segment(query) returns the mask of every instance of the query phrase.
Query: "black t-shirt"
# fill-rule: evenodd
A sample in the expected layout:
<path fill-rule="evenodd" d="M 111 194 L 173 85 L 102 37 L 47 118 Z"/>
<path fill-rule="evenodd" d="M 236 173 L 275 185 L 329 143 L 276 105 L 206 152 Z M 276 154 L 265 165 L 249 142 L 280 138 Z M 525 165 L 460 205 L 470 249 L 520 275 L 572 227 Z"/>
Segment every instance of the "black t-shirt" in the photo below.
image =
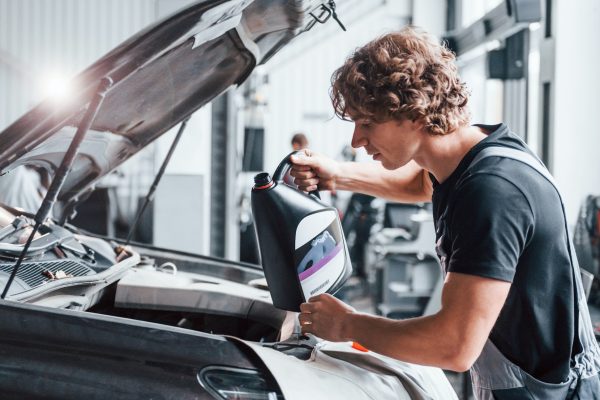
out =
<path fill-rule="evenodd" d="M 505 146 L 531 152 L 518 136 L 511 132 L 504 124 L 493 126 L 479 125 L 491 133 L 467 153 L 454 172 L 441 184 L 434 180 L 433 206 L 438 254 L 446 271 L 469 274 L 512 282 L 508 297 L 490 334 L 490 339 L 508 359 L 536 378 L 548 382 L 557 383 L 565 380 L 568 374 L 575 327 L 574 290 L 563 215 L 560 200 L 554 187 L 534 169 L 516 160 L 492 156 L 483 159 L 465 172 L 478 152 L 487 146 Z"/>

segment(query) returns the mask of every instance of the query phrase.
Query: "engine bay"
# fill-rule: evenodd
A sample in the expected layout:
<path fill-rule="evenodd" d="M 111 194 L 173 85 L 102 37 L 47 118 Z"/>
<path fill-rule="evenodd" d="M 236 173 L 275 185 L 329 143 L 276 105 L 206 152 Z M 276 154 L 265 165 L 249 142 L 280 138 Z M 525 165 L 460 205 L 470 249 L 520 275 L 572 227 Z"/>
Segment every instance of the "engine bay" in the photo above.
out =
<path fill-rule="evenodd" d="M 147 247 L 129 247 L 125 249 L 117 242 L 79 232 L 75 227 L 58 225 L 50 220 L 41 226 L 19 268 L 8 294 L 7 299 L 49 307 L 117 316 L 162 324 L 209 333 L 231 335 L 247 340 L 262 342 L 273 342 L 290 336 L 281 329 L 295 316 L 273 307 L 269 293 L 259 282 L 263 276 L 261 271 L 221 260 Z M 4 287 L 23 248 L 23 238 L 27 236 L 33 223 L 31 216 L 3 206 L 0 210 L 4 221 L 11 220 L 0 228 L 0 285 Z"/>

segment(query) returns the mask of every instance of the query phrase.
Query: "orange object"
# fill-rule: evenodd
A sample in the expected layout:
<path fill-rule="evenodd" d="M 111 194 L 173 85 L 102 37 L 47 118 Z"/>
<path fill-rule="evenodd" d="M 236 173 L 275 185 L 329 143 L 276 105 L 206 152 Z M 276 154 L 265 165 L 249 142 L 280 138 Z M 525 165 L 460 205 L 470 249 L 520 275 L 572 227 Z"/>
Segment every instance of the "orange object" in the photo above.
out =
<path fill-rule="evenodd" d="M 368 352 L 369 350 L 360 344 L 356 342 L 352 342 L 352 348 L 353 348 L 360 351 L 364 352 Z"/>

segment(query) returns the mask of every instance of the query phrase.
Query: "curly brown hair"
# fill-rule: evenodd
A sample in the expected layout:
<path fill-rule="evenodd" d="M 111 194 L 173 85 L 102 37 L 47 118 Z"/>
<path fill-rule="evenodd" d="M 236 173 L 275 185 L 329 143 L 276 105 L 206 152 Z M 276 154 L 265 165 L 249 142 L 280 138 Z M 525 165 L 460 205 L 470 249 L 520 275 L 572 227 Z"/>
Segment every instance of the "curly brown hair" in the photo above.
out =
<path fill-rule="evenodd" d="M 345 120 L 365 119 L 376 122 L 383 122 L 391 120 L 403 120 L 420 121 L 428 133 L 438 135 L 447 134 L 470 122 L 470 114 L 467 107 L 469 93 L 464 82 L 460 81 L 453 53 L 427 33 L 415 27 L 406 27 L 397 32 L 387 34 L 356 50 L 331 77 L 332 86 L 330 94 L 336 115 Z"/>

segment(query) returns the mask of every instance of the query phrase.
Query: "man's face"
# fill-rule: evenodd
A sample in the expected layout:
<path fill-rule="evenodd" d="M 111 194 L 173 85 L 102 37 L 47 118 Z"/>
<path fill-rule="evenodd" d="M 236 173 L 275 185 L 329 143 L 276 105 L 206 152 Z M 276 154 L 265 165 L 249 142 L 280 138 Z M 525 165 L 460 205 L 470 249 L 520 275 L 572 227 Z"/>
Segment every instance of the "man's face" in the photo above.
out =
<path fill-rule="evenodd" d="M 420 147 L 423 134 L 418 124 L 411 121 L 397 121 L 393 120 L 381 123 L 377 123 L 362 119 L 358 119 L 354 121 L 355 126 L 352 141 L 352 147 L 357 148 L 364 147 L 368 154 L 372 155 L 374 160 L 380 161 L 384 168 L 392 170 L 403 166 L 413 159 Z"/>

